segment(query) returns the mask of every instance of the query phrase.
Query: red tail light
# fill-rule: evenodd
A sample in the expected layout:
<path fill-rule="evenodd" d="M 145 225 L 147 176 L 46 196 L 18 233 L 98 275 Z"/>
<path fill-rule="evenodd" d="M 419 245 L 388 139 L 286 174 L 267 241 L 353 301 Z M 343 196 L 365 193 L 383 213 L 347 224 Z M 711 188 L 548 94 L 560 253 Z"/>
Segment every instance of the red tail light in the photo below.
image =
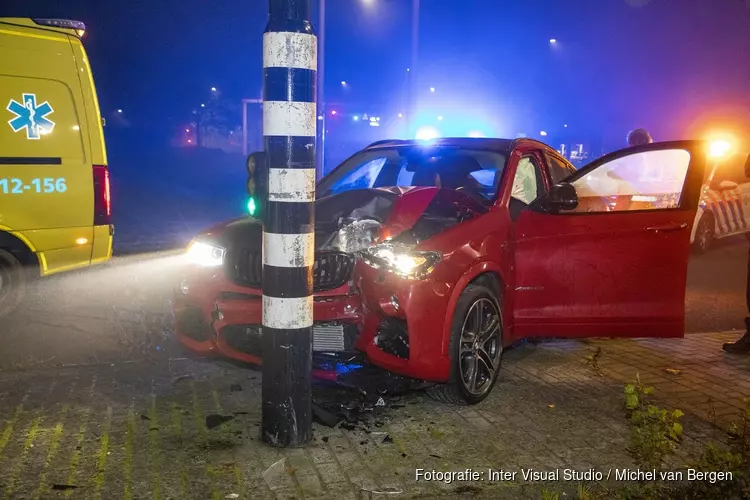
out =
<path fill-rule="evenodd" d="M 94 191 L 94 226 L 111 224 L 111 207 L 110 178 L 107 166 L 93 165 Z"/>

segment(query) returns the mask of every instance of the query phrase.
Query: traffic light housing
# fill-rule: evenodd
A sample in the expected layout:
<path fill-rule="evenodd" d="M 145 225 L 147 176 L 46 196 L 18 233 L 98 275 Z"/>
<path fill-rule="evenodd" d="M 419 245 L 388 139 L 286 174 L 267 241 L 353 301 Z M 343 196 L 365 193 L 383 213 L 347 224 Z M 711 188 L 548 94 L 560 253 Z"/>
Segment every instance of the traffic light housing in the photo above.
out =
<path fill-rule="evenodd" d="M 256 152 L 248 155 L 246 164 L 248 175 L 247 185 L 246 186 L 249 197 L 247 207 L 249 216 L 258 219 L 262 221 L 265 215 L 265 211 L 268 197 L 268 179 L 269 169 L 267 156 L 265 152 Z"/>

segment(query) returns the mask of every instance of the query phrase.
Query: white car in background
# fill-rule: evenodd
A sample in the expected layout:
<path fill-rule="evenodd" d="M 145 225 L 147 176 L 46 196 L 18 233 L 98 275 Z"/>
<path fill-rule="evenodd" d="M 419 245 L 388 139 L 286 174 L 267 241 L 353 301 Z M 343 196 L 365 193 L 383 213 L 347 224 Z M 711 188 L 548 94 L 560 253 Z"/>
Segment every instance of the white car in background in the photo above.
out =
<path fill-rule="evenodd" d="M 737 153 L 730 156 L 726 159 L 708 165 L 706 180 L 691 235 L 691 243 L 696 253 L 705 253 L 710 247 L 714 240 L 750 232 L 750 179 L 746 171 L 746 154 Z"/>

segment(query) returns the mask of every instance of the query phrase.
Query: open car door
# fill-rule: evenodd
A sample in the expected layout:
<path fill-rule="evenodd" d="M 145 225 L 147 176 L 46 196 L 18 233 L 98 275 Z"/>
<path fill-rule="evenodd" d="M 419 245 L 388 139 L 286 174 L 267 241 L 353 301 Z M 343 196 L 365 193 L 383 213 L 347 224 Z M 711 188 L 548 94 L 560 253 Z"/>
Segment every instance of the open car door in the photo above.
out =
<path fill-rule="evenodd" d="M 661 142 L 622 150 L 596 160 L 566 179 L 565 190 L 559 185 L 520 214 L 514 226 L 514 336 L 583 337 L 587 336 L 676 337 L 684 335 L 684 303 L 691 227 L 695 218 L 707 155 L 707 145 L 700 141 Z M 564 203 L 554 197 L 565 191 L 571 198 Z"/>

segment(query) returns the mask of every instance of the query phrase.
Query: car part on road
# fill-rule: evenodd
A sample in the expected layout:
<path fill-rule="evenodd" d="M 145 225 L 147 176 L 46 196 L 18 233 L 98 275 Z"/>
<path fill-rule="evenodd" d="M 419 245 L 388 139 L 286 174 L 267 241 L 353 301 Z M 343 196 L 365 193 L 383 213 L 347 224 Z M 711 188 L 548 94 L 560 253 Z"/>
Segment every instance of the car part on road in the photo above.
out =
<path fill-rule="evenodd" d="M 451 376 L 447 384 L 438 384 L 427 389 L 428 394 L 440 401 L 458 405 L 465 404 L 477 404 L 486 398 L 497 380 L 503 350 L 502 341 L 502 317 L 497 299 L 489 288 L 479 285 L 469 285 L 462 294 L 457 305 L 453 319 L 450 348 L 451 362 Z"/>
<path fill-rule="evenodd" d="M 27 284 L 27 273 L 21 262 L 10 252 L 0 248 L 0 317 L 6 316 L 15 310 L 21 302 L 26 294 Z"/>
<path fill-rule="evenodd" d="M 700 254 L 704 254 L 711 246 L 714 240 L 715 234 L 715 225 L 714 218 L 711 212 L 705 212 L 698 223 L 698 226 L 696 230 L 695 240 L 693 246 L 695 253 Z"/>

